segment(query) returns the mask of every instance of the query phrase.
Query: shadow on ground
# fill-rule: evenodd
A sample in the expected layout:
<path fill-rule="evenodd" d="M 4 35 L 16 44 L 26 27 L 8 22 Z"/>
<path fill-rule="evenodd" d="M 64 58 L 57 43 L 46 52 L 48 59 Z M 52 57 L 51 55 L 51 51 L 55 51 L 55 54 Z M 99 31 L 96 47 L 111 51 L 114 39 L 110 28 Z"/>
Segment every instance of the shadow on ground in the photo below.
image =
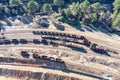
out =
<path fill-rule="evenodd" d="M 78 47 L 70 46 L 66 46 L 69 48 L 73 50 L 78 51 L 83 53 L 87 53 L 87 51 L 82 47 Z"/>
<path fill-rule="evenodd" d="M 103 50 L 93 50 L 95 53 L 108 56 L 111 56 L 107 51 Z"/>
<path fill-rule="evenodd" d="M 113 30 L 113 28 L 111 28 L 103 23 L 102 21 L 98 22 L 95 22 L 92 26 L 90 25 L 86 25 L 76 24 L 78 25 L 71 24 L 71 23 L 66 21 L 66 23 L 72 26 L 78 30 L 82 32 L 88 31 L 91 32 L 95 32 L 93 31 L 100 32 L 106 34 L 110 36 L 113 34 L 115 34 L 119 36 L 120 36 L 120 30 Z M 99 25 L 98 26 L 98 24 L 99 24 Z"/>

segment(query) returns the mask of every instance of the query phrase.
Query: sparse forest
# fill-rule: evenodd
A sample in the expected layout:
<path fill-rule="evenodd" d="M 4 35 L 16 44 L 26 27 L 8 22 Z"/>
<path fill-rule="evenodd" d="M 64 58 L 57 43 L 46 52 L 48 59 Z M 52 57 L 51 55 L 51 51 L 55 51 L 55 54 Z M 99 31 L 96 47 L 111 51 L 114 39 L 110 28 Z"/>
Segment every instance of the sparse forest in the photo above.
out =
<path fill-rule="evenodd" d="M 113 3 L 113 0 L 111 0 L 107 3 L 109 3 L 108 7 L 104 6 L 103 3 L 106 3 L 106 0 L 93 0 L 95 1 L 89 0 L 52 0 L 54 1 L 46 0 L 48 1 L 44 0 L 1 0 L 0 3 L 0 18 L 2 19 L 6 17 L 21 15 L 26 14 L 30 14 L 34 15 L 35 13 L 44 12 L 50 14 L 54 13 L 55 12 L 60 14 L 62 15 L 57 16 L 58 20 L 65 22 L 69 24 L 75 25 L 79 25 L 84 24 L 88 26 L 98 27 L 102 27 L 101 26 L 111 31 L 113 31 L 120 28 L 120 0 L 115 0 Z"/>

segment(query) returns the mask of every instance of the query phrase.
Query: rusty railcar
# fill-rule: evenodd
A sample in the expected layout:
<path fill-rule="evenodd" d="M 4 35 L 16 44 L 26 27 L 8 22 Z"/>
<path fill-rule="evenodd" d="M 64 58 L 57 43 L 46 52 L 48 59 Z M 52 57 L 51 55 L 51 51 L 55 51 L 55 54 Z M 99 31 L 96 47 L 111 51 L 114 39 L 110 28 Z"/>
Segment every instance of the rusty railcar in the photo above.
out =
<path fill-rule="evenodd" d="M 19 43 L 20 42 L 22 44 L 27 44 L 29 42 L 25 39 L 20 39 Z"/>
<path fill-rule="evenodd" d="M 12 43 L 17 44 L 20 42 L 16 39 L 12 39 Z"/>
<path fill-rule="evenodd" d="M 21 51 L 21 56 L 25 58 L 29 58 L 30 56 L 27 51 Z"/>
<path fill-rule="evenodd" d="M 40 44 L 40 40 L 38 39 L 33 39 L 33 43 L 36 44 Z"/>
<path fill-rule="evenodd" d="M 5 39 L 4 42 L 4 44 L 11 44 L 11 40 L 7 39 Z"/>

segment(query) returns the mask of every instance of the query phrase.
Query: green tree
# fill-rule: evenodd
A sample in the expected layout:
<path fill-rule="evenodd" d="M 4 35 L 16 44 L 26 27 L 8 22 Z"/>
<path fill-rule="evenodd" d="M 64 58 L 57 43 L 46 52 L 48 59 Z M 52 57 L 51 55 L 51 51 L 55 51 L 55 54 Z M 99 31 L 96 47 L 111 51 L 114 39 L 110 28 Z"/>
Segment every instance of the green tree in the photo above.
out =
<path fill-rule="evenodd" d="M 81 11 L 86 13 L 88 11 L 85 11 L 89 8 L 90 4 L 88 0 L 83 1 L 85 2 L 80 3 L 80 7 Z"/>
<path fill-rule="evenodd" d="M 77 15 L 78 15 L 80 11 L 79 2 L 75 3 L 72 3 L 72 5 L 70 7 L 71 12 L 73 16 L 77 17 Z"/>
<path fill-rule="evenodd" d="M 5 13 L 10 14 L 10 12 L 9 8 L 5 6 Z"/>
<path fill-rule="evenodd" d="M 117 14 L 117 18 L 120 20 L 120 12 Z"/>
<path fill-rule="evenodd" d="M 98 20 L 97 17 L 97 13 L 93 13 L 92 15 L 91 13 L 91 19 L 90 17 L 92 23 L 93 22 L 94 22 Z"/>
<path fill-rule="evenodd" d="M 120 9 L 120 0 L 115 0 L 113 4 L 114 8 L 115 11 Z"/>
<path fill-rule="evenodd" d="M 47 3 L 43 5 L 43 11 L 47 13 L 50 13 L 52 10 L 52 6 L 49 4 Z"/>
<path fill-rule="evenodd" d="M 119 12 L 118 10 L 115 10 L 113 14 L 114 17 L 116 17 Z"/>
<path fill-rule="evenodd" d="M 2 3 L 0 3 L 0 13 L 2 13 Z"/>
<path fill-rule="evenodd" d="M 106 20 L 110 18 L 111 17 L 111 13 L 112 12 L 108 11 L 107 12 L 103 14 L 103 19 Z"/>
<path fill-rule="evenodd" d="M 10 5 L 18 5 L 20 2 L 20 0 L 9 0 Z"/>
<path fill-rule="evenodd" d="M 54 0 L 53 3 L 57 6 L 61 6 L 64 2 L 64 0 Z"/>
<path fill-rule="evenodd" d="M 119 27 L 120 29 L 120 11 L 117 15 L 115 20 L 113 21 L 112 26 L 115 27 Z"/>
<path fill-rule="evenodd" d="M 16 14 L 16 10 L 14 9 L 12 9 L 12 14 L 16 15 L 14 14 Z"/>
<path fill-rule="evenodd" d="M 29 13 L 33 14 L 34 13 L 39 10 L 39 5 L 36 1 L 32 0 L 28 2 L 27 6 L 29 10 Z"/>
<path fill-rule="evenodd" d="M 94 12 L 98 13 L 102 8 L 101 4 L 99 2 L 95 2 L 97 3 L 92 4 L 91 7 L 93 11 Z"/>
<path fill-rule="evenodd" d="M 27 7 L 25 6 L 23 6 L 23 11 L 24 13 L 28 13 Z"/>
<path fill-rule="evenodd" d="M 113 21 L 112 26 L 115 27 L 120 27 L 120 20 L 118 19 L 117 19 Z"/>
<path fill-rule="evenodd" d="M 70 17 L 71 13 L 70 8 L 67 8 L 67 10 L 66 8 L 64 12 L 67 18 Z"/>
<path fill-rule="evenodd" d="M 58 9 L 59 14 L 60 13 L 64 12 L 64 11 L 60 6 Z"/>

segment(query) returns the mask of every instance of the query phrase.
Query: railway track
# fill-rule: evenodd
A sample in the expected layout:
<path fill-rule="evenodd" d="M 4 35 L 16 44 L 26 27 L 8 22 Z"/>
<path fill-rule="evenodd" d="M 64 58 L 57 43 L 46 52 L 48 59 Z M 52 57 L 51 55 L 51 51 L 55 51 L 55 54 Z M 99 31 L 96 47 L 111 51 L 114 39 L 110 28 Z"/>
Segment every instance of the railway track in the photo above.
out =
<path fill-rule="evenodd" d="M 5 34 L 13 34 L 13 33 L 32 33 L 36 35 L 37 34 L 37 35 L 42 35 L 43 36 L 45 35 L 45 36 L 47 35 L 48 36 L 56 37 L 57 36 L 58 37 L 58 36 L 63 38 L 74 38 L 74 39 L 80 39 L 80 38 L 83 35 L 73 34 L 73 33 L 62 32 L 62 31 L 50 31 L 50 30 L 44 30 L 44 29 L 41 29 L 41 30 L 33 30 L 32 28 L 31 30 L 16 30 L 17 31 L 13 30 L 13 31 L 4 32 Z M 95 50 L 95 48 L 98 48 L 99 50 L 102 50 L 102 51 L 108 51 L 108 52 L 111 52 L 116 54 L 120 54 L 118 53 L 119 51 L 118 49 L 116 50 L 116 48 L 113 48 L 109 46 L 106 46 L 106 45 L 100 45 L 100 43 L 97 44 L 97 42 L 94 43 L 97 44 L 97 47 L 96 46 L 93 46 Z M 89 41 L 88 39 L 86 39 L 88 42 L 91 42 L 91 41 Z M 57 34 L 56 36 L 54 35 Z M 92 42 L 93 44 L 94 42 Z M 39 33 L 42 33 L 42 34 Z M 1 34 L 2 34 L 2 33 Z M 36 33 L 36 34 L 35 33 Z M 85 38 L 86 38 L 86 37 Z M 86 42 L 85 43 L 86 43 Z"/>
<path fill-rule="evenodd" d="M 47 44 L 47 42 L 51 44 L 54 46 L 62 45 L 67 46 L 79 47 L 78 44 L 86 45 L 86 46 L 90 47 L 90 49 L 95 51 L 98 52 L 103 52 L 108 51 L 113 53 L 118 54 L 118 52 L 112 49 L 108 49 L 110 48 L 104 46 L 100 46 L 97 44 L 92 42 L 87 39 L 86 38 L 86 37 L 79 35 L 64 33 L 60 32 L 48 31 L 44 31 L 40 30 L 42 31 L 37 31 L 27 30 L 28 33 L 29 32 L 31 32 L 35 35 L 41 35 L 44 40 L 43 39 L 43 43 L 46 42 Z M 24 43 L 27 43 L 27 40 L 23 39 L 20 39 L 20 42 Z M 58 40 L 62 40 L 63 43 L 59 43 L 54 41 L 55 39 Z M 37 42 L 41 42 L 38 40 L 34 40 L 32 41 L 36 43 Z M 46 39 L 46 38 L 51 40 L 51 43 L 50 41 L 48 42 Z M 7 42 L 12 42 L 9 40 L 9 39 L 5 41 Z M 22 30 L 21 33 L 22 33 L 26 32 L 26 31 Z M 19 42 L 17 39 L 12 40 L 15 41 Z M 13 31 L 13 33 L 16 32 L 20 32 L 18 31 Z M 82 42 L 77 41 L 79 40 L 82 40 Z M 75 43 L 78 45 L 73 44 L 71 43 Z M 29 39 L 28 41 L 30 42 Z M 67 43 L 68 42 L 70 43 Z"/>
<path fill-rule="evenodd" d="M 37 68 L 41 67 L 45 68 L 50 69 L 50 65 L 49 62 L 44 61 L 44 65 L 45 63 L 49 66 L 44 66 L 43 63 L 37 63 L 37 64 L 33 61 L 29 61 L 27 60 L 26 62 L 24 58 L 24 60 L 20 60 L 15 58 L 9 58 L 5 57 L 7 58 L 0 57 L 0 60 L 3 59 L 5 60 L 3 64 L 1 65 L 7 65 L 20 66 L 24 66 L 37 67 Z M 77 74 L 89 77 L 95 79 L 100 79 L 104 78 L 99 75 L 97 75 L 85 72 L 80 72 L 76 70 L 78 67 L 83 67 L 87 68 L 87 66 L 82 65 L 78 64 L 80 65 L 75 64 L 77 65 L 73 64 L 75 65 L 71 65 L 71 62 L 66 62 L 65 65 L 70 66 L 75 66 L 76 69 L 75 70 L 71 70 L 71 68 L 69 67 L 65 68 L 67 67 L 60 69 L 64 72 L 68 72 Z M 57 66 L 61 65 L 62 68 L 62 64 L 55 63 L 53 64 L 57 64 Z M 54 67 L 53 69 L 57 70 L 55 69 L 58 69 Z M 16 64 L 16 62 L 18 63 L 20 64 Z M 42 59 L 41 62 L 43 62 Z M 106 80 L 105 77 L 104 79 Z M 45 60 L 44 58 L 43 60 Z M 93 69 L 92 67 L 91 69 Z"/>
<path fill-rule="evenodd" d="M 0 65 L 0 72 L 1 70 L 0 74 L 3 75 L 5 75 L 11 77 L 9 76 L 14 76 L 19 78 L 24 77 L 31 77 L 29 78 L 33 77 L 33 80 L 35 79 L 39 80 L 38 79 L 42 77 L 44 80 L 47 80 L 45 79 L 49 80 L 58 79 L 58 78 L 56 75 L 63 77 L 64 75 L 65 78 L 63 79 L 67 79 L 72 80 L 74 77 L 75 79 L 76 80 L 91 80 L 94 78 L 87 77 L 83 75 L 79 75 L 72 73 L 68 73 L 60 71 L 47 69 L 42 68 L 38 67 L 32 67 L 28 66 L 30 67 L 22 65 L 21 66 L 13 65 Z M 51 74 L 45 78 L 43 78 L 41 74 L 48 74 L 46 75 Z M 34 76 L 31 74 L 35 74 L 40 76 Z M 71 77 L 71 79 L 65 77 L 69 77 L 67 76 Z M 13 72 L 15 74 L 9 74 Z M 4 74 L 7 72 L 8 72 L 8 74 Z M 55 78 L 51 78 L 52 76 Z M 54 77 L 55 75 L 57 78 Z"/>

